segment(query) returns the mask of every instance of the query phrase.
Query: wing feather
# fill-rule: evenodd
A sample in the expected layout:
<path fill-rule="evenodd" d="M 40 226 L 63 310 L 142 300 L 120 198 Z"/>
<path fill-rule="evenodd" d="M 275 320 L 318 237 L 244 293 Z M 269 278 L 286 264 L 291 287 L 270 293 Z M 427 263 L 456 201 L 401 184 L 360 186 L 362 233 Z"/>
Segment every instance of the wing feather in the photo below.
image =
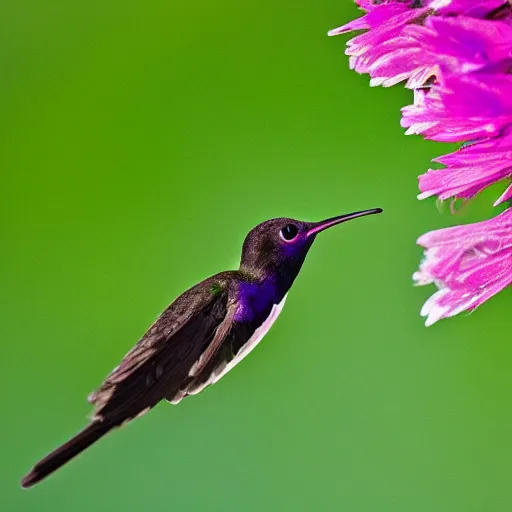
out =
<path fill-rule="evenodd" d="M 212 358 L 216 355 L 226 338 L 233 326 L 233 323 L 236 310 L 236 304 L 232 302 L 228 308 L 226 316 L 216 330 L 212 341 L 191 368 L 188 375 L 191 377 L 197 376 L 207 365 Z"/>
<path fill-rule="evenodd" d="M 190 380 L 189 373 L 194 364 L 199 361 L 198 367 L 207 364 L 219 349 L 223 338 L 231 330 L 229 325 L 234 315 L 229 305 L 229 281 L 223 273 L 189 290 L 173 302 L 162 314 L 135 347 L 128 352 L 119 365 L 108 376 L 100 388 L 89 396 L 89 401 L 94 404 L 93 419 L 111 421 L 118 424 L 133 418 L 157 404 L 162 398 L 175 395 L 185 383 Z"/>

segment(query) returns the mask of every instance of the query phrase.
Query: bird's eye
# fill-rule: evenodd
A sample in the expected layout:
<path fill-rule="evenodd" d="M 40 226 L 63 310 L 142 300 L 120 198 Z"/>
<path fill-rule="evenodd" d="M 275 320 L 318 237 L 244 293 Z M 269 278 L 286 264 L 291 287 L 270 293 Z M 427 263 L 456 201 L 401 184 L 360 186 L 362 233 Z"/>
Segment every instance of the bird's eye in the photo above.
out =
<path fill-rule="evenodd" d="M 289 224 L 287 225 L 281 229 L 280 234 L 281 238 L 286 241 L 289 242 L 293 240 L 297 237 L 298 233 L 298 227 L 293 224 Z"/>

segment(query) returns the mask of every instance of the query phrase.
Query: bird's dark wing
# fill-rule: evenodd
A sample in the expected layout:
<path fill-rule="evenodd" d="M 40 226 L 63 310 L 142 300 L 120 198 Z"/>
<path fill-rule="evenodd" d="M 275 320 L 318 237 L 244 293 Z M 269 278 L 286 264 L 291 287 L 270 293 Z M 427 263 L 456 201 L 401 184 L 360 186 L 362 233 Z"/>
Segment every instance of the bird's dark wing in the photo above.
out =
<path fill-rule="evenodd" d="M 230 298 L 230 273 L 222 273 L 203 282 L 183 294 L 169 306 L 139 342 L 124 358 L 119 365 L 107 378 L 99 390 L 90 395 L 89 400 L 96 407 L 90 424 L 75 436 L 39 461 L 22 480 L 22 487 L 33 486 L 51 474 L 113 429 L 149 410 L 164 397 L 175 397 L 185 385 L 193 379 L 190 375 L 194 366 L 198 372 L 210 363 L 222 346 L 224 338 L 229 335 L 236 305 Z"/>
<path fill-rule="evenodd" d="M 123 359 L 118 367 L 111 372 L 99 390 L 90 395 L 89 400 L 95 407 L 93 420 L 100 420 L 120 424 L 147 411 L 163 398 L 175 395 L 184 384 L 190 380 L 190 375 L 207 365 L 209 360 L 216 354 L 230 330 L 234 315 L 235 305 L 229 301 L 229 279 L 221 273 L 187 291 L 168 307 L 138 343 Z"/>

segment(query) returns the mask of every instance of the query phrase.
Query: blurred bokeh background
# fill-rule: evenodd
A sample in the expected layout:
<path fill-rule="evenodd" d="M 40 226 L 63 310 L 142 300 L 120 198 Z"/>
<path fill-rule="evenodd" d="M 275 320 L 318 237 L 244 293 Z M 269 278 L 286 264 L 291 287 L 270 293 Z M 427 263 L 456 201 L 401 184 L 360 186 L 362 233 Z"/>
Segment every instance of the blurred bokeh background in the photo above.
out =
<path fill-rule="evenodd" d="M 512 348 L 510 341 L 510 290 L 503 293 L 475 312 L 425 328 L 418 310 L 434 288 L 412 288 L 411 276 L 422 254 L 414 240 L 429 229 L 491 217 L 495 188 L 451 216 L 447 204 L 438 209 L 434 200 L 417 202 L 417 176 L 427 168 L 431 158 L 450 149 L 402 135 L 399 108 L 412 100 L 404 89 L 369 89 L 368 79 L 349 71 L 344 46 L 347 37 L 327 38 L 326 31 L 359 14 L 350 0 L 173 2 L 163 0 L 88 2 L 18 0 L 0 5 L 0 142 L 2 250 L 1 255 L 1 344 L 0 509 L 11 512 L 144 510 L 420 512 L 503 511 L 511 510 Z M 174 407 L 164 403 L 142 419 L 109 436 L 34 490 L 21 491 L 18 481 L 34 462 L 83 426 L 90 409 L 85 400 L 165 306 L 187 287 L 214 273 L 237 266 L 242 239 L 252 226 L 275 215 L 312 220 L 370 207 L 383 207 L 384 215 L 362 219 L 330 231 L 318 239 L 276 325 L 255 352 L 218 384 Z"/>

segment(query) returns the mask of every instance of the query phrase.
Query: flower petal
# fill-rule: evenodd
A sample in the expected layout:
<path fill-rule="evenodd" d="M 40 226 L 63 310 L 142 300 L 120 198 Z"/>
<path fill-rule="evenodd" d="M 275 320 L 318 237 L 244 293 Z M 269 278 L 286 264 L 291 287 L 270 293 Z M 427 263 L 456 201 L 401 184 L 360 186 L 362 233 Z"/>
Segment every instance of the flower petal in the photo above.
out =
<path fill-rule="evenodd" d="M 376 29 L 387 23 L 401 14 L 411 11 L 407 5 L 403 3 L 375 4 L 374 6 L 371 2 L 365 2 L 366 6 L 367 7 L 361 6 L 370 12 L 361 17 L 337 28 L 333 29 L 328 32 L 328 36 L 335 36 L 352 31 L 372 28 Z M 414 19 L 414 14 L 406 16 L 406 19 Z"/>
<path fill-rule="evenodd" d="M 512 75 L 503 75 L 487 73 L 473 73 L 468 75 L 450 75 L 444 78 L 444 83 L 433 87 L 428 91 L 424 91 L 415 95 L 415 104 L 402 108 L 402 116 L 401 125 L 408 129 L 406 134 L 416 133 L 421 134 L 426 138 L 444 142 L 458 142 L 490 137 L 498 135 L 512 120 Z"/>
<path fill-rule="evenodd" d="M 419 238 L 418 243 L 426 248 L 424 260 L 413 277 L 418 285 L 436 283 L 439 289 L 425 304 L 421 312 L 422 316 L 427 316 L 426 325 L 430 325 L 441 318 L 453 316 L 465 310 L 472 310 L 507 286 L 512 283 L 512 209 L 508 209 L 493 219 L 477 223 L 438 230 L 426 234 Z"/>
<path fill-rule="evenodd" d="M 439 13 L 445 15 L 465 15 L 480 18 L 484 17 L 491 12 L 507 4 L 507 0 L 436 0 L 430 4 L 430 7 L 434 9 Z"/>
<path fill-rule="evenodd" d="M 442 200 L 450 198 L 469 198 L 475 195 L 488 186 L 512 175 L 512 126 L 508 126 L 504 133 L 496 137 L 464 147 L 453 153 L 438 158 L 434 161 L 444 164 L 446 168 L 438 170 L 429 169 L 427 173 L 419 176 L 419 188 L 421 193 L 417 198 L 422 199 L 436 195 Z M 507 199 L 500 198 L 497 204 Z"/>
<path fill-rule="evenodd" d="M 367 73 L 370 66 L 382 53 L 380 45 L 400 35 L 404 27 L 427 13 L 428 8 L 410 10 L 405 8 L 404 4 L 384 4 L 380 6 L 382 10 L 387 10 L 383 13 L 376 9 L 363 17 L 368 25 L 373 29 L 351 39 L 347 44 L 346 54 L 350 56 L 350 66 L 360 74 Z M 328 33 L 332 36 L 346 31 L 347 25 Z M 382 21 L 378 22 L 372 19 L 381 14 L 383 14 Z"/>
<path fill-rule="evenodd" d="M 501 204 L 506 201 L 510 201 L 512 198 L 512 183 L 505 191 L 496 201 L 493 205 L 493 206 L 497 206 Z"/>

